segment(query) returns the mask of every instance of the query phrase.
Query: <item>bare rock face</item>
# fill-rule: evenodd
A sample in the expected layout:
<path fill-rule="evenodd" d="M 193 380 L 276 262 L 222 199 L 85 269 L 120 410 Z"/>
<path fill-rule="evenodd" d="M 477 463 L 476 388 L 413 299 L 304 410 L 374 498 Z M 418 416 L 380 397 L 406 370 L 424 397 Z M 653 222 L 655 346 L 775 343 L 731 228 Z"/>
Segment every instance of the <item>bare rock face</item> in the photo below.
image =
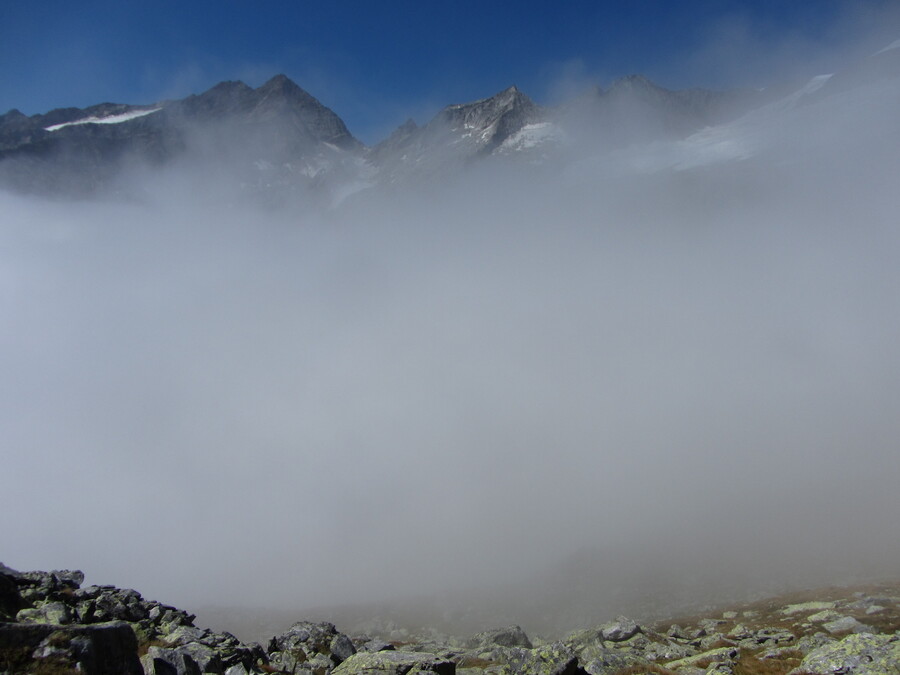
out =
<path fill-rule="evenodd" d="M 291 179 L 299 185 L 305 178 L 342 165 L 348 153 L 354 157 L 362 153 L 362 145 L 352 136 L 339 116 L 283 75 L 277 75 L 255 90 L 241 82 L 222 82 L 206 92 L 175 101 L 165 101 L 150 105 L 102 104 L 83 109 L 67 108 L 28 117 L 15 110 L 0 116 L 0 183 L 21 191 L 83 195 L 110 188 L 123 168 L 134 166 L 164 167 L 179 159 L 205 164 L 227 164 L 233 168 L 234 179 L 254 182 L 262 165 L 270 169 L 263 177 L 268 182 Z"/>

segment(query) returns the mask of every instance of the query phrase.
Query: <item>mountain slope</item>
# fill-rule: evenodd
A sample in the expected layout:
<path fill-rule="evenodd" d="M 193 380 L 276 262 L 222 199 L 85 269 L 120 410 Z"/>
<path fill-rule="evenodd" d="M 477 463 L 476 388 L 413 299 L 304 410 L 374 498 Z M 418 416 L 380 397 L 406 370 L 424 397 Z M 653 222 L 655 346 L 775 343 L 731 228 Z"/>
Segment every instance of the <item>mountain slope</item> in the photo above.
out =
<path fill-rule="evenodd" d="M 223 82 L 201 94 L 148 106 L 105 104 L 84 109 L 66 108 L 28 118 L 14 109 L 0 119 L 0 180 L 22 190 L 44 192 L 89 193 L 111 184 L 122 169 L 132 164 L 160 166 L 188 158 L 231 164 L 241 182 L 258 179 L 259 167 L 277 167 L 277 176 L 266 176 L 268 183 L 286 180 L 287 175 L 302 183 L 338 167 L 348 154 L 358 153 L 362 148 L 337 115 L 283 75 L 276 76 L 255 90 L 240 82 Z"/>

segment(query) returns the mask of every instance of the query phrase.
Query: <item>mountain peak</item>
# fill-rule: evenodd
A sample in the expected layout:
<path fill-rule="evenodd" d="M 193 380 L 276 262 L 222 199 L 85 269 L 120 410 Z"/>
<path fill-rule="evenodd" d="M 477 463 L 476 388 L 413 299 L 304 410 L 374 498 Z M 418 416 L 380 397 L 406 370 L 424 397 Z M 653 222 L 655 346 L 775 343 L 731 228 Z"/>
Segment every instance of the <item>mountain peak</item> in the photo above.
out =
<path fill-rule="evenodd" d="M 277 74 L 268 80 L 257 89 L 260 90 L 283 90 L 300 89 L 300 87 L 288 77 L 283 74 Z"/>
<path fill-rule="evenodd" d="M 271 78 L 258 88 L 256 90 L 257 94 L 264 96 L 272 94 L 277 94 L 291 98 L 313 99 L 312 96 L 284 74 L 278 74 Z"/>

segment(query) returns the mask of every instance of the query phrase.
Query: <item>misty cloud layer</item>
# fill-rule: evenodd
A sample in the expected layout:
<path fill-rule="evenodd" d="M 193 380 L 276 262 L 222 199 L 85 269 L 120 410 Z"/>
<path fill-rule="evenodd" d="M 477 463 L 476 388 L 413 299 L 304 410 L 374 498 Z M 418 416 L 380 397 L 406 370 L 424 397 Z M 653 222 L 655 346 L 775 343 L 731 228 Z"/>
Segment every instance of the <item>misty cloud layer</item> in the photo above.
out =
<path fill-rule="evenodd" d="M 581 550 L 607 550 L 664 579 L 817 582 L 898 573 L 900 339 L 897 161 L 896 82 L 785 114 L 741 122 L 715 152 L 744 143 L 756 153 L 747 159 L 685 167 L 683 155 L 707 138 L 637 147 L 568 168 L 522 169 L 488 161 L 460 178 L 410 194 L 358 194 L 337 208 L 299 213 L 204 198 L 204 176 L 142 177 L 147 198 L 137 203 L 53 202 L 0 194 L 0 407 L 8 512 L 3 524 L 4 562 L 18 568 L 82 567 L 93 583 L 116 583 L 182 606 L 208 602 L 287 607 L 374 601 L 536 579 Z"/>

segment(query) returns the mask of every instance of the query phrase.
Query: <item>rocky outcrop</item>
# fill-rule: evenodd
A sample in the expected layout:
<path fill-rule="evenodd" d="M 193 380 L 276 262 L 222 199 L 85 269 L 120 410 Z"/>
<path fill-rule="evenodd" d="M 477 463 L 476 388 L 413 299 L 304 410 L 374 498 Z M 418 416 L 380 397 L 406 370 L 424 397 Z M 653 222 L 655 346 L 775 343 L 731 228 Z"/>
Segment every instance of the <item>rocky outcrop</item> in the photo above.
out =
<path fill-rule="evenodd" d="M 299 188 L 322 184 L 331 173 L 344 177 L 347 165 L 361 160 L 363 145 L 352 136 L 341 118 L 284 75 L 277 75 L 255 90 L 242 82 L 223 82 L 202 93 L 174 101 L 163 101 L 152 105 L 102 104 L 83 109 L 66 108 L 28 117 L 15 110 L 0 116 L 0 183 L 27 192 L 64 193 L 82 195 L 113 188 L 122 169 L 132 166 L 163 168 L 181 160 L 219 169 L 219 179 L 233 181 L 250 191 L 263 185 Z M 224 165 L 230 168 L 226 174 L 220 173 Z"/>
<path fill-rule="evenodd" d="M 437 675 L 455 675 L 456 667 L 453 662 L 433 654 L 415 652 L 384 651 L 373 653 L 358 653 L 350 657 L 334 670 L 334 675 L 405 675 L 409 673 L 433 673 Z"/>
<path fill-rule="evenodd" d="M 228 632 L 217 632 L 194 625 L 194 616 L 176 608 L 143 598 L 137 591 L 109 586 L 81 586 L 84 574 L 69 570 L 21 573 L 0 565 L 0 675 L 31 673 L 38 675 L 81 673 L 88 675 L 259 675 L 263 673 L 302 675 L 415 675 L 419 673 L 481 675 L 622 675 L 626 673 L 673 673 L 677 675 L 732 675 L 736 672 L 781 672 L 847 675 L 900 674 L 900 587 L 881 588 L 879 593 L 857 592 L 801 602 L 766 601 L 724 611 L 719 615 L 650 625 L 621 617 L 554 641 L 533 639 L 518 625 L 484 631 L 466 639 L 443 635 L 432 629 L 413 632 L 386 622 L 390 634 L 347 636 L 332 623 L 301 621 L 268 641 L 267 647 L 242 642 Z"/>

